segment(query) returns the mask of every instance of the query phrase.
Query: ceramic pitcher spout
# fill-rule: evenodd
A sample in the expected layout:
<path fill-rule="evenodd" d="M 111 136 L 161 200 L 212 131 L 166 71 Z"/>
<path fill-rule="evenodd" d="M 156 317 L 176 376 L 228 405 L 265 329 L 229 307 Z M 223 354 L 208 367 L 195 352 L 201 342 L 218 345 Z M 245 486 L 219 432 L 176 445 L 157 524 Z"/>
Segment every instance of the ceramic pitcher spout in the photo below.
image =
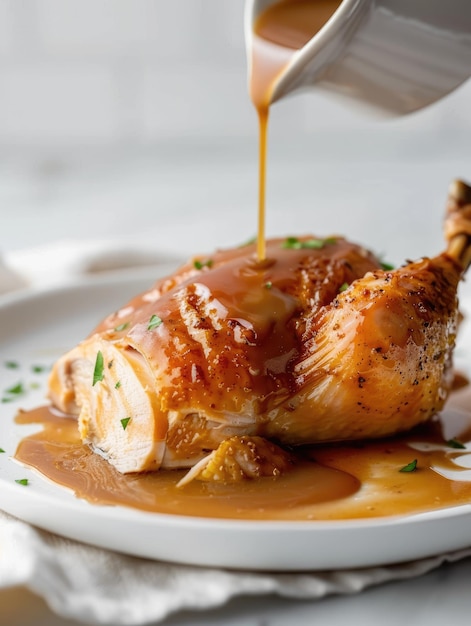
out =
<path fill-rule="evenodd" d="M 418 110 L 440 99 L 452 91 L 471 76 L 471 2 L 467 0 L 355 0 L 343 0 L 330 18 L 305 46 L 298 50 L 274 82 L 270 100 L 271 104 L 296 91 L 315 88 L 324 90 L 336 96 L 383 114 L 402 115 Z M 247 48 L 249 55 L 254 36 L 254 23 L 262 11 L 278 0 L 247 0 L 245 29 Z"/>

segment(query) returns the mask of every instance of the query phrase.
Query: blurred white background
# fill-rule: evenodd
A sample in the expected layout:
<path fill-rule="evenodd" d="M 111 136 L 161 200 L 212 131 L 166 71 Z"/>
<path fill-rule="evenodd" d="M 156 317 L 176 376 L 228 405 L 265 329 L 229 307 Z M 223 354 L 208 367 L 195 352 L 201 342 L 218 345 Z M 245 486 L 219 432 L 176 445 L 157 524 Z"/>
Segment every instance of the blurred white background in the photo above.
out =
<path fill-rule="evenodd" d="M 257 120 L 247 94 L 242 0 L 0 0 L 0 252 L 65 240 L 118 239 L 138 245 L 154 243 L 157 249 L 187 254 L 243 241 L 256 232 Z M 268 186 L 268 234 L 312 232 L 316 234 L 345 233 L 396 260 L 433 253 L 442 246 L 441 222 L 448 183 L 455 177 L 471 178 L 471 85 L 470 81 L 440 103 L 410 117 L 383 122 L 358 116 L 355 112 L 315 92 L 291 97 L 273 107 L 270 132 Z"/>

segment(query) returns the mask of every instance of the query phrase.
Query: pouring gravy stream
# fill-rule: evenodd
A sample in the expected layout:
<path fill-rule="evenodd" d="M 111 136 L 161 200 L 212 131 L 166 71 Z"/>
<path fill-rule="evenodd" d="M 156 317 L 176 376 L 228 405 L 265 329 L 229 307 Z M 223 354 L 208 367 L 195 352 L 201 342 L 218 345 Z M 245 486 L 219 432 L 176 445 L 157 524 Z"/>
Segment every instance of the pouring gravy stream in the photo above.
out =
<path fill-rule="evenodd" d="M 266 255 L 265 242 L 266 182 L 267 137 L 270 101 L 277 78 L 294 56 L 325 24 L 341 4 L 341 0 L 282 0 L 264 10 L 256 20 L 252 45 L 250 85 L 250 96 L 258 114 L 259 126 L 259 186 L 257 255 L 259 261 L 263 261 Z"/>

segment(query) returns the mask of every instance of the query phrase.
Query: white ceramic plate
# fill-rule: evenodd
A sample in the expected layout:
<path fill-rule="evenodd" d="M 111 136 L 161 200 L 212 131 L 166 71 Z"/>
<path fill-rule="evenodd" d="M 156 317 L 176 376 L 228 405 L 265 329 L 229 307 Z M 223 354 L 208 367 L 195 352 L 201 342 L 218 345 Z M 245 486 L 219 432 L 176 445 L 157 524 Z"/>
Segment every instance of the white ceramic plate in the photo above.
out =
<path fill-rule="evenodd" d="M 31 408 L 44 402 L 46 373 L 34 371 L 34 366 L 51 364 L 54 359 L 86 335 L 99 319 L 122 304 L 131 296 L 152 283 L 151 279 L 132 279 L 129 275 L 40 293 L 10 297 L 0 304 L 0 362 L 2 391 L 21 382 L 25 391 L 12 401 L 0 404 L 0 447 L 6 451 L 0 454 L 0 507 L 19 518 L 58 534 L 98 546 L 138 556 L 199 565 L 251 569 L 289 571 L 362 567 L 406 561 L 471 546 L 471 504 L 418 515 L 380 519 L 331 522 L 281 522 L 216 520 L 147 513 L 122 507 L 97 506 L 78 499 L 65 489 L 49 482 L 12 460 L 18 442 L 30 427 L 15 425 L 14 416 L 17 407 Z M 467 357 L 462 348 L 457 351 L 459 365 L 466 365 Z M 16 361 L 20 367 L 12 369 L 4 365 L 8 361 Z M 14 482 L 24 478 L 30 482 L 26 487 Z M 462 337 L 462 343 L 470 345 L 467 337 Z"/>

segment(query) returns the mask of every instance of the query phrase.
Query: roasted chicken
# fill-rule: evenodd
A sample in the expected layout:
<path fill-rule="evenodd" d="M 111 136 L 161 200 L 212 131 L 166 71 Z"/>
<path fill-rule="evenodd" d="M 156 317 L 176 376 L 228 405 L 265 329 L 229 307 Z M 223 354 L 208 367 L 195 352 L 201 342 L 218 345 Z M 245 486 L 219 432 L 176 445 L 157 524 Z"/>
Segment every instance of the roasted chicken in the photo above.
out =
<path fill-rule="evenodd" d="M 458 322 L 457 287 L 470 261 L 471 213 L 471 188 L 457 181 L 451 186 L 446 223 L 447 251 L 433 258 L 423 258 L 394 270 L 388 269 L 371 253 L 339 236 L 321 239 L 310 236 L 268 240 L 266 261 L 257 261 L 254 244 L 195 259 L 105 319 L 83 342 L 59 359 L 50 376 L 49 393 L 53 404 L 66 413 L 76 415 L 81 438 L 123 473 L 172 468 L 194 468 L 189 475 L 212 479 L 276 473 L 275 469 L 290 467 L 290 447 L 328 441 L 387 437 L 430 419 L 443 407 L 452 384 L 452 357 Z"/>

